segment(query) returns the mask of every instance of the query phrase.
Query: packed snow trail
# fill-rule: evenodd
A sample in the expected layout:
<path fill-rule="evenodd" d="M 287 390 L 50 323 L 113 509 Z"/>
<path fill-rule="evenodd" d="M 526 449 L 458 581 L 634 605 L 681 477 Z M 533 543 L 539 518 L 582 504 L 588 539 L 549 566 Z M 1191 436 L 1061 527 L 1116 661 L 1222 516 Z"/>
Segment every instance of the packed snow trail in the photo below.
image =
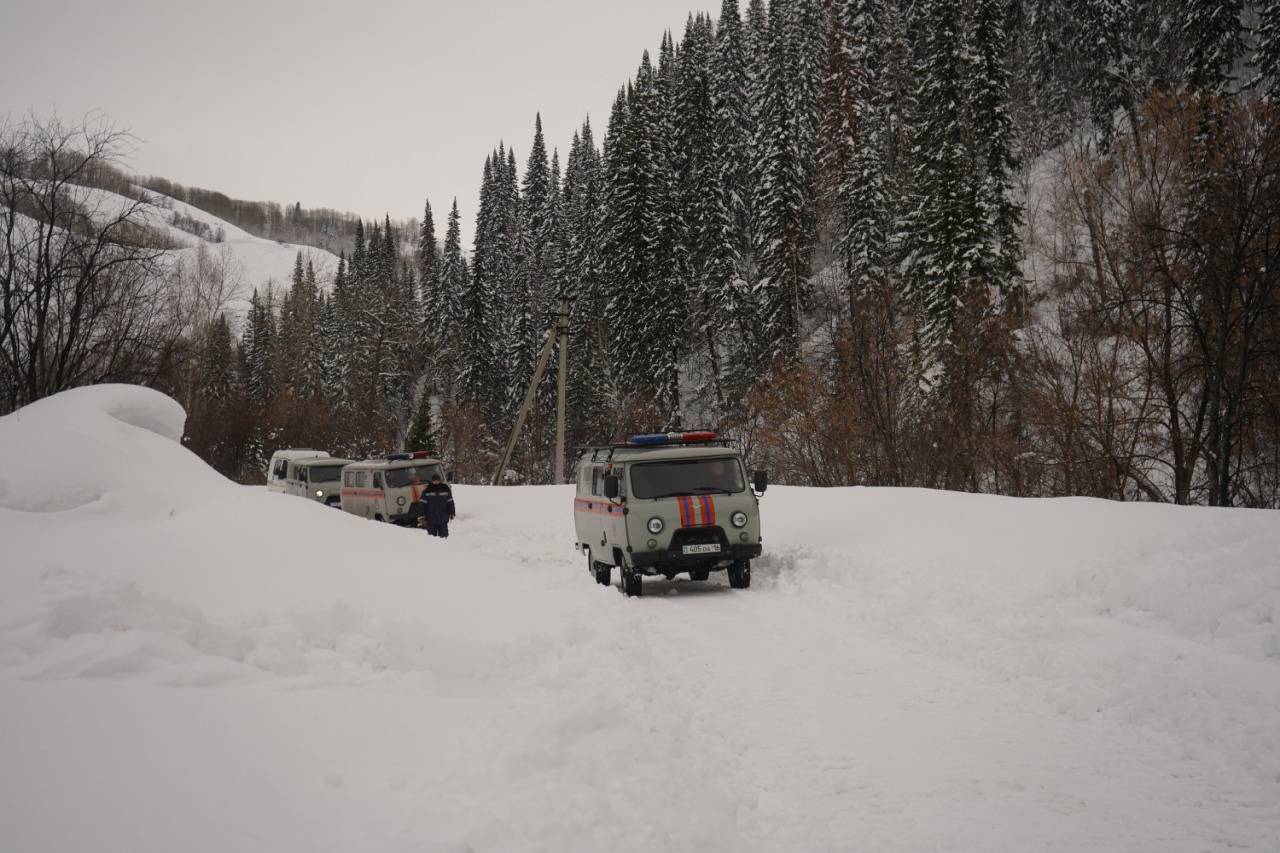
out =
<path fill-rule="evenodd" d="M 179 446 L 182 410 L 154 391 L 106 386 L 58 396 L 0 421 L 0 838 L 22 851 L 425 850 L 1277 850 L 1280 839 L 1280 517 L 1272 513 L 1120 505 L 1088 500 L 1027 501 L 911 490 L 772 488 L 762 501 L 766 557 L 756 563 L 752 590 L 731 591 L 720 574 L 708 582 L 647 580 L 640 600 L 595 584 L 573 548 L 570 488 L 456 488 L 460 514 L 448 542 L 354 518 L 303 500 L 227 483 Z"/>

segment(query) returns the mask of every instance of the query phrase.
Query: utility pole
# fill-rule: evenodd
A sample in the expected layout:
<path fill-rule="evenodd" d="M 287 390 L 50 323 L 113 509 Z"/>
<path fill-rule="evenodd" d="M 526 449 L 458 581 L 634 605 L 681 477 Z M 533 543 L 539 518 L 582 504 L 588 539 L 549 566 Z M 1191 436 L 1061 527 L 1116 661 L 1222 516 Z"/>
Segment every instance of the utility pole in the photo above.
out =
<path fill-rule="evenodd" d="M 560 344 L 557 413 L 557 456 L 555 464 L 555 478 L 558 484 L 564 481 L 565 406 L 566 394 L 567 347 L 569 312 L 569 302 L 567 298 L 562 298 L 559 312 L 548 334 L 534 371 L 532 379 L 520 408 L 501 461 L 492 478 L 492 485 L 498 485 L 509 463 L 520 433 L 536 398 L 537 391 L 550 359 L 551 353 L 558 340 Z"/>

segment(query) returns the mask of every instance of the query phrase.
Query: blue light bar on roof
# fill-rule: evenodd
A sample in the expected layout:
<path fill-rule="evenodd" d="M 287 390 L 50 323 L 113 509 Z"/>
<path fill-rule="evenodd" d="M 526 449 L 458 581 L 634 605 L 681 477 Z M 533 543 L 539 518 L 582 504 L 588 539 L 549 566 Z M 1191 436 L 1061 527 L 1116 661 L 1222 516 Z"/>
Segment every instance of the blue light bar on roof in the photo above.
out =
<path fill-rule="evenodd" d="M 672 434 L 645 434 L 630 437 L 629 443 L 636 445 L 658 445 L 671 443 L 673 437 Z"/>
<path fill-rule="evenodd" d="M 661 434 L 647 434 L 632 436 L 629 440 L 630 445 L 647 446 L 691 442 L 705 442 L 717 440 L 717 433 L 709 431 L 695 431 L 693 432 L 676 432 Z"/>

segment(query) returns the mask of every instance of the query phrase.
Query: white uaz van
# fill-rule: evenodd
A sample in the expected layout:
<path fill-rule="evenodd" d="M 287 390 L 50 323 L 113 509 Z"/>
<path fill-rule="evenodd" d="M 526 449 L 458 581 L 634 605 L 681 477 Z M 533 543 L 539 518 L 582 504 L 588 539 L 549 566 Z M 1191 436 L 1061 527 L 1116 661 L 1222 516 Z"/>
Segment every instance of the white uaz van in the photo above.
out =
<path fill-rule="evenodd" d="M 286 483 L 290 475 L 289 463 L 298 460 L 320 459 L 329 458 L 328 452 L 306 449 L 285 449 L 276 451 L 272 456 L 267 467 L 267 487 L 269 491 L 278 492 L 286 492 Z"/>
<path fill-rule="evenodd" d="M 391 454 L 382 459 L 351 463 L 344 467 L 341 491 L 341 507 L 344 511 L 374 520 L 406 525 L 415 525 L 418 512 L 414 506 L 424 487 L 430 483 L 433 475 L 438 475 L 444 480 L 442 461 L 431 457 L 424 451 Z"/>
<path fill-rule="evenodd" d="M 707 580 L 711 571 L 727 571 L 731 588 L 747 588 L 750 584 L 750 560 L 762 554 L 759 497 L 767 489 L 767 474 L 757 470 L 750 481 L 737 447 L 707 431 L 633 436 L 627 443 L 586 449 L 578 463 L 574 512 L 578 549 L 586 554 L 588 567 L 600 584 L 609 585 L 613 566 L 620 568 L 623 591 L 629 596 L 641 595 L 643 575 L 663 575 L 669 579 L 684 571 L 694 580 Z"/>
<path fill-rule="evenodd" d="M 328 457 L 316 459 L 297 460 L 289 463 L 289 473 L 286 480 L 285 493 L 307 498 L 332 507 L 338 507 L 341 499 L 342 471 L 345 465 L 353 464 L 352 460 Z"/>

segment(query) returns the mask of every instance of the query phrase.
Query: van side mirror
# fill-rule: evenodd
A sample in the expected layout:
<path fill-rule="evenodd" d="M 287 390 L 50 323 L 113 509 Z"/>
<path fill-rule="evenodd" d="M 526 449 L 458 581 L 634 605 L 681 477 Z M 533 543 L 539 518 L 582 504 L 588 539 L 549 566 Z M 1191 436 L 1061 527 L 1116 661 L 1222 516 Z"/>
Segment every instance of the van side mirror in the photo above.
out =
<path fill-rule="evenodd" d="M 768 484 L 768 476 L 766 470 L 755 470 L 753 474 L 753 487 L 755 492 L 762 494 L 766 491 Z"/>
<path fill-rule="evenodd" d="M 620 493 L 620 486 L 618 477 L 615 475 L 607 475 L 604 480 L 604 493 L 605 497 L 611 500 L 617 499 Z"/>

